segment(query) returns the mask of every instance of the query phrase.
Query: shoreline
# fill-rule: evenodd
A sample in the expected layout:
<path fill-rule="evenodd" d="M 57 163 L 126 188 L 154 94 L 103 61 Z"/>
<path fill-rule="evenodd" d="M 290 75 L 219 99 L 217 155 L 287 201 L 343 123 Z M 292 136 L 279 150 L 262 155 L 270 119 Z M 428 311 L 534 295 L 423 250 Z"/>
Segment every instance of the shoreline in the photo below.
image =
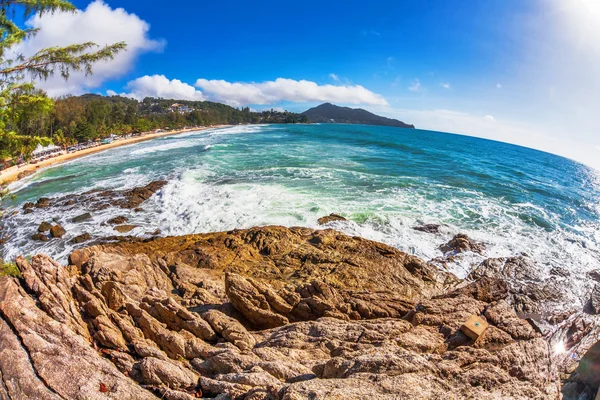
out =
<path fill-rule="evenodd" d="M 107 144 L 103 144 L 98 146 L 56 156 L 39 162 L 35 164 L 27 164 L 20 166 L 13 166 L 0 172 L 0 187 L 8 185 L 26 177 L 34 174 L 48 167 L 57 165 L 79 158 L 114 148 L 151 140 L 158 138 L 196 131 L 202 131 L 210 129 L 227 127 L 231 125 L 216 125 L 214 126 L 208 126 L 157 133 L 148 133 L 141 136 L 117 140 Z M 22 173 L 27 173 L 20 177 Z"/>

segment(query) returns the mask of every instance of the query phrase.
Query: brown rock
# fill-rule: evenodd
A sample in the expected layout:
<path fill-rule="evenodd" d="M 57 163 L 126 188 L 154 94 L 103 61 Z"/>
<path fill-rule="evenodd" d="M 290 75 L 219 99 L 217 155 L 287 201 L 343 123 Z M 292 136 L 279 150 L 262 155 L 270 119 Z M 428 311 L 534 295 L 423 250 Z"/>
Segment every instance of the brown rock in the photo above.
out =
<path fill-rule="evenodd" d="M 88 233 L 84 233 L 82 234 L 77 236 L 71 240 L 71 243 L 75 244 L 79 244 L 90 240 L 91 239 L 91 235 Z"/>
<path fill-rule="evenodd" d="M 444 253 L 448 253 L 452 252 L 455 253 L 472 252 L 482 254 L 485 249 L 485 244 L 473 241 L 465 234 L 456 234 L 453 239 L 444 245 L 440 246 L 440 250 Z"/>
<path fill-rule="evenodd" d="M 59 224 L 52 226 L 52 228 L 50 230 L 50 235 L 54 238 L 60 238 L 66 234 L 66 230 L 60 225 Z"/>
<path fill-rule="evenodd" d="M 48 234 L 40 233 L 39 232 L 31 236 L 32 241 L 33 240 L 40 241 L 44 241 L 44 242 L 49 240 Z"/>
<path fill-rule="evenodd" d="M 127 217 L 123 216 L 118 216 L 108 220 L 107 223 L 113 225 L 121 225 L 129 221 L 129 220 Z"/>
<path fill-rule="evenodd" d="M 337 214 L 330 214 L 330 215 L 322 217 L 318 219 L 318 224 L 323 225 L 327 224 L 331 222 L 340 221 L 346 221 L 347 219 Z"/>
<path fill-rule="evenodd" d="M 114 230 L 120 233 L 125 233 L 129 232 L 137 227 L 137 225 L 120 225 L 114 227 Z"/>
<path fill-rule="evenodd" d="M 47 232 L 51 230 L 52 226 L 50 223 L 44 221 L 44 222 L 41 223 L 38 228 L 38 232 L 42 233 L 43 232 Z"/>

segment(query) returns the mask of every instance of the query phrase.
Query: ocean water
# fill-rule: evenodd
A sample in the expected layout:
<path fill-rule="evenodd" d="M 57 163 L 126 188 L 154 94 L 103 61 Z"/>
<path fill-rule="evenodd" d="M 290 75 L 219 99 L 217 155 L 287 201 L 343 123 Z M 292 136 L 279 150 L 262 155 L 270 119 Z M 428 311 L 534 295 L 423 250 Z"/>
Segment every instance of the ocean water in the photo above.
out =
<path fill-rule="evenodd" d="M 83 158 L 45 170 L 10 187 L 17 197 L 4 205 L 18 210 L 25 201 L 95 189 L 121 189 L 144 185 L 156 179 L 168 179 L 168 185 L 143 205 L 144 211 L 129 214 L 131 224 L 140 226 L 130 233 L 140 235 L 158 228 L 165 235 L 178 235 L 272 224 L 318 228 L 317 219 L 330 213 L 343 214 L 350 222 L 331 223 L 328 227 L 383 242 L 428 260 L 442 255 L 438 247 L 460 231 L 487 244 L 485 255 L 467 254 L 446 267 L 462 278 L 484 258 L 528 254 L 548 272 L 555 266 L 571 271 L 574 298 L 582 297 L 591 284 L 586 278 L 585 272 L 600 267 L 600 175 L 595 170 L 561 157 L 503 143 L 437 132 L 357 125 L 271 125 L 241 126 L 182 134 L 119 148 Z M 70 218 L 87 211 L 82 207 L 67 213 L 51 209 L 27 215 L 19 214 L 9 219 L 5 230 L 10 236 L 3 250 L 6 258 L 43 252 L 64 260 L 73 247 L 66 242 L 84 231 L 98 237 L 117 234 L 104 221 L 125 211 L 109 209 L 94 214 L 94 221 L 78 224 L 69 223 Z M 40 221 L 58 218 L 69 233 L 64 239 L 41 243 L 29 240 Z M 425 223 L 444 224 L 440 235 L 415 231 L 411 227 Z"/>

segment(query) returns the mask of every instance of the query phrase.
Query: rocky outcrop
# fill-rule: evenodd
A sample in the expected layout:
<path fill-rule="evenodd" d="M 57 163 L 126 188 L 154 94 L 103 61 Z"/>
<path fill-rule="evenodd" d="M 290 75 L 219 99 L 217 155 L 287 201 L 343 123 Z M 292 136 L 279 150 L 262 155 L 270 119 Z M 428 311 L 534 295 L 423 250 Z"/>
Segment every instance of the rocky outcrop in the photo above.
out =
<path fill-rule="evenodd" d="M 560 390 L 557 371 L 553 369 L 550 351 L 544 338 L 514 312 L 506 284 L 485 276 L 468 284 L 415 258 L 379 243 L 347 236 L 332 230 L 318 231 L 302 228 L 264 227 L 235 231 L 99 245 L 72 252 L 69 266 L 61 266 L 44 255 L 17 259 L 23 279 L 0 277 L 0 390 L 8 398 L 146 398 L 189 399 L 197 397 L 247 399 L 483 398 L 558 398 Z M 473 316 L 487 324 L 486 330 L 473 341 L 460 328 Z"/>
<path fill-rule="evenodd" d="M 26 203 L 23 207 L 24 212 L 42 208 L 48 208 L 52 207 L 65 209 L 69 209 L 76 205 L 84 207 L 90 211 L 102 210 L 111 207 L 116 207 L 124 209 L 135 209 L 166 185 L 167 181 L 154 181 L 145 186 L 122 191 L 102 190 L 94 190 L 83 193 L 54 198 L 39 198 L 36 203 Z M 88 212 L 74 218 L 72 222 L 82 222 L 92 218 L 91 214 Z"/>
<path fill-rule="evenodd" d="M 447 243 L 443 245 L 438 248 L 445 254 L 450 253 L 454 254 L 468 252 L 472 252 L 482 254 L 485 249 L 485 245 L 482 243 L 474 241 L 464 234 L 457 234 Z"/>
<path fill-rule="evenodd" d="M 346 218 L 337 214 L 333 214 L 319 218 L 317 222 L 321 225 L 323 225 L 327 224 L 331 222 L 342 221 L 346 221 Z"/>

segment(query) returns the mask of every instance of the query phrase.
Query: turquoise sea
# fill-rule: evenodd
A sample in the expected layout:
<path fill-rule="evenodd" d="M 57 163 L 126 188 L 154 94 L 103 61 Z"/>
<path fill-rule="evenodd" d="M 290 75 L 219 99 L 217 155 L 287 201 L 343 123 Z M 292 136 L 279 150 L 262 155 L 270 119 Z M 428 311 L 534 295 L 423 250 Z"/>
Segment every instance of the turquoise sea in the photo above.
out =
<path fill-rule="evenodd" d="M 11 187 L 17 197 L 7 206 L 18 208 L 27 201 L 97 188 L 119 189 L 140 186 L 157 179 L 168 179 L 169 185 L 143 205 L 144 211 L 130 214 L 130 223 L 140 226 L 130 233 L 140 235 L 159 228 L 165 236 L 224 230 L 270 224 L 317 227 L 317 218 L 330 213 L 339 213 L 350 219 L 349 223 L 334 223 L 329 226 L 348 233 L 384 242 L 428 260 L 441 256 L 438 246 L 460 231 L 487 243 L 486 255 L 466 255 L 447 267 L 462 277 L 485 257 L 509 256 L 526 253 L 547 270 L 557 266 L 572 271 L 574 280 L 583 279 L 586 271 L 600 267 L 600 177 L 597 171 L 562 157 L 503 143 L 437 132 L 357 125 L 323 125 L 241 126 L 182 134 L 119 148 L 83 158 L 44 171 Z M 66 214 L 52 209 L 28 215 L 19 214 L 8 221 L 6 229 L 10 236 L 3 249 L 6 257 L 44 252 L 64 260 L 71 248 L 67 240 L 85 231 L 98 237 L 116 234 L 111 227 L 102 223 L 113 216 L 123 214 L 123 210 L 108 209 L 94 215 L 94 220 L 81 224 L 69 223 L 70 218 L 86 211 L 82 206 Z M 69 232 L 65 240 L 40 243 L 28 239 L 43 218 L 58 218 Z M 440 234 L 419 233 L 411 227 L 425 223 L 445 224 Z"/>

